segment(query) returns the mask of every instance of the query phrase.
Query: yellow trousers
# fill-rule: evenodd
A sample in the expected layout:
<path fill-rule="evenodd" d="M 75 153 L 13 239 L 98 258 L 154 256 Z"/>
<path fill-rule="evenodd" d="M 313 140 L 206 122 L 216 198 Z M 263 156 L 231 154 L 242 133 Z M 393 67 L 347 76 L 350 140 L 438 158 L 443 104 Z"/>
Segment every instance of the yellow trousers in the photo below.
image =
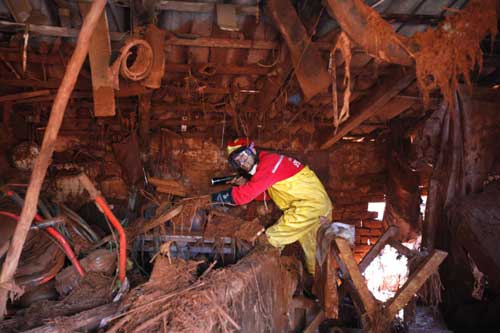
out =
<path fill-rule="evenodd" d="M 275 224 L 266 230 L 267 239 L 273 246 L 281 248 L 298 240 L 304 250 L 307 269 L 314 276 L 315 268 L 316 238 L 316 234 L 320 224 L 320 216 L 326 217 L 330 222 L 332 217 L 332 204 L 321 182 L 313 171 L 306 167 L 295 175 L 277 183 L 268 189 L 268 193 L 275 203 L 284 213 Z"/>

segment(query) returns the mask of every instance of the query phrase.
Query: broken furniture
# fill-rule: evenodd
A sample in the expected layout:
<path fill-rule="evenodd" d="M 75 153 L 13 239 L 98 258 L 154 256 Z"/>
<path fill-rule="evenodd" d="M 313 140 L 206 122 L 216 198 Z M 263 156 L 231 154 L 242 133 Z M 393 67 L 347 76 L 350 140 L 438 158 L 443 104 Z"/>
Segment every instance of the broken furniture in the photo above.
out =
<path fill-rule="evenodd" d="M 341 273 L 342 284 L 337 292 L 335 277 L 333 285 L 331 280 L 327 280 L 328 288 L 323 287 L 323 298 L 321 302 L 327 305 L 324 311 L 319 312 L 317 318 L 338 318 L 338 304 L 343 298 L 344 292 L 349 293 L 361 318 L 364 329 L 368 332 L 388 332 L 390 324 L 399 310 L 407 304 L 432 274 L 436 273 L 439 266 L 446 257 L 447 253 L 439 250 L 435 250 L 421 258 L 418 267 L 411 273 L 406 282 L 397 292 L 394 298 L 384 303 L 378 302 L 369 291 L 362 273 L 383 248 L 388 244 L 396 248 L 401 254 L 411 257 L 418 255 L 404 246 L 395 239 L 398 233 L 397 227 L 391 226 L 364 257 L 361 262 L 357 264 L 348 241 L 327 231 L 332 225 L 322 225 L 318 232 L 318 238 L 322 240 L 322 244 L 318 246 L 318 250 L 326 249 L 327 253 L 321 253 L 320 257 L 327 262 L 338 265 Z M 308 332 L 313 332 L 316 326 L 320 324 L 322 320 L 314 320 L 306 330 Z"/>

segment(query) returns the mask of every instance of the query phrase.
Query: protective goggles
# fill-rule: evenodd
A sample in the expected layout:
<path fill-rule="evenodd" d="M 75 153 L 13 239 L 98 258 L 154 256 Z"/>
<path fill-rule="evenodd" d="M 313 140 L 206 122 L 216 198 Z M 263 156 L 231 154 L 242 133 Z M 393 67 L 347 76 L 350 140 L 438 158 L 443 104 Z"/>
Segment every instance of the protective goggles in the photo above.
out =
<path fill-rule="evenodd" d="M 249 147 L 243 147 L 233 152 L 229 157 L 229 162 L 232 168 L 237 169 L 242 169 L 246 171 L 250 171 L 257 161 L 257 156 L 253 151 L 251 146 Z"/>

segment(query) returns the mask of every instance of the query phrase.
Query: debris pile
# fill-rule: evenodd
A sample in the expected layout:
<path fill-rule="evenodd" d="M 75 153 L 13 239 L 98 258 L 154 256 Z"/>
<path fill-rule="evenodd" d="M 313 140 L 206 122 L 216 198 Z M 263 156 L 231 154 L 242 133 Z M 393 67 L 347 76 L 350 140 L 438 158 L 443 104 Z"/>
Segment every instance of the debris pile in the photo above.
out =
<path fill-rule="evenodd" d="M 141 331 L 202 332 L 240 331 L 242 322 L 245 326 L 245 330 L 256 332 L 274 331 L 286 310 L 286 299 L 291 297 L 297 285 L 297 276 L 284 267 L 280 269 L 280 257 L 276 250 L 258 251 L 246 257 L 233 266 L 210 272 L 195 280 L 192 273 L 196 268 L 196 262 L 187 262 L 176 259 L 171 265 L 166 258 L 160 257 L 157 261 L 149 282 L 131 291 L 131 296 L 125 302 L 118 320 L 113 324 L 108 332 Z"/>

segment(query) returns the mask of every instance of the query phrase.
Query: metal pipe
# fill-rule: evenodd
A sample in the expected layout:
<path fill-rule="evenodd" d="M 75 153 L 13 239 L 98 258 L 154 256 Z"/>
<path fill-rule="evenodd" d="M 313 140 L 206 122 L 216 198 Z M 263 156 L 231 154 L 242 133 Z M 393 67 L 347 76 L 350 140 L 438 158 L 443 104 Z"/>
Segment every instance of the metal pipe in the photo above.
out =
<path fill-rule="evenodd" d="M 126 255 L 127 245 L 126 234 L 124 229 L 106 202 L 104 198 L 96 188 L 92 182 L 86 174 L 83 173 L 79 175 L 79 179 L 83 187 L 88 191 L 90 196 L 92 200 L 94 200 L 97 206 L 110 221 L 113 226 L 117 231 L 119 235 L 119 280 L 123 283 L 125 282 L 126 274 Z"/>
<path fill-rule="evenodd" d="M 119 235 L 119 279 L 122 283 L 125 281 L 126 271 L 126 255 L 127 243 L 125 231 L 119 221 L 113 213 L 103 197 L 101 196 L 96 196 L 94 199 L 96 204 L 110 221 L 113 226 L 117 231 Z"/>

